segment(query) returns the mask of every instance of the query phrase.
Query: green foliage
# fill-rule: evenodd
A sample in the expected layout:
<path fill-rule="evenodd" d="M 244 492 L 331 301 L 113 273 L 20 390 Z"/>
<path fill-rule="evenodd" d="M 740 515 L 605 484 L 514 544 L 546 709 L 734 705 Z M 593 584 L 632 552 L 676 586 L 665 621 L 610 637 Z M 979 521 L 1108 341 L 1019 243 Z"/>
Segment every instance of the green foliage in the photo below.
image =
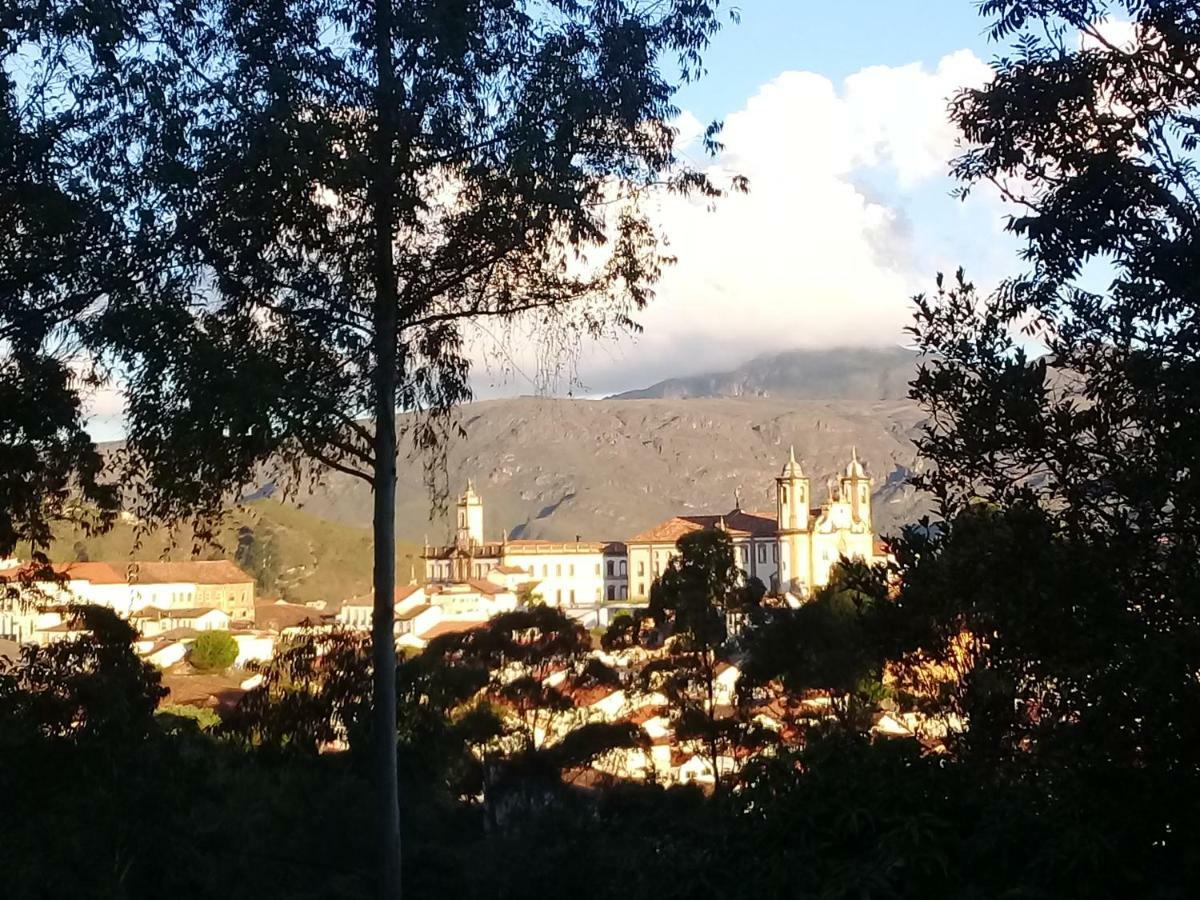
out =
<path fill-rule="evenodd" d="M 269 594 L 284 593 L 291 602 L 303 603 L 364 594 L 371 589 L 372 538 L 370 529 L 351 526 L 318 517 L 303 509 L 271 499 L 263 499 L 227 510 L 225 523 L 214 536 L 215 544 L 200 549 L 211 558 L 235 558 L 242 529 L 270 535 L 280 571 Z M 163 528 L 144 533 L 134 524 L 119 521 L 103 534 L 87 537 L 82 526 L 72 523 L 59 529 L 47 555 L 54 561 L 69 561 L 75 558 L 73 544 L 85 539 L 92 559 L 114 560 L 160 558 L 176 561 L 193 558 L 193 546 L 173 544 L 170 532 Z M 396 546 L 397 565 L 420 550 L 415 545 L 399 542 Z"/>
<path fill-rule="evenodd" d="M 178 704 L 167 704 L 159 707 L 155 715 L 159 724 L 167 731 L 182 730 L 189 727 L 205 732 L 212 732 L 220 725 L 221 720 L 215 711 L 209 708 Z"/>
<path fill-rule="evenodd" d="M 530 583 L 519 585 L 516 595 L 520 606 L 525 607 L 530 607 L 544 603 L 544 597 L 538 592 L 537 592 L 534 585 Z"/>
<path fill-rule="evenodd" d="M 198 635 L 188 652 L 188 660 L 191 665 L 202 671 L 224 670 L 233 665 L 238 655 L 238 644 L 231 633 L 224 631 L 208 630 Z"/>
<path fill-rule="evenodd" d="M 843 560 L 833 567 L 828 585 L 820 589 L 811 600 L 796 609 L 784 608 L 766 610 L 746 636 L 747 657 L 742 667 L 746 680 L 738 686 L 745 693 L 776 679 L 794 695 L 823 692 L 842 725 L 864 733 L 872 724 L 871 716 L 883 696 L 881 680 L 885 662 L 893 646 L 897 615 L 889 598 L 885 567 L 872 567 L 860 561 Z"/>
<path fill-rule="evenodd" d="M 69 614 L 88 634 L 44 646 L 26 645 L 21 649 L 20 658 L 7 666 L 0 665 L 0 744 L 26 744 L 44 740 L 117 746 L 143 737 L 151 730 L 153 711 L 164 692 L 158 669 L 136 657 L 131 645 L 136 635 L 131 626 L 108 608 L 84 604 Z"/>
<path fill-rule="evenodd" d="M 268 531 L 260 538 L 252 527 L 244 525 L 239 528 L 234 560 L 242 569 L 254 577 L 257 589 L 264 592 L 273 592 L 281 567 L 279 544 L 275 531 Z"/>

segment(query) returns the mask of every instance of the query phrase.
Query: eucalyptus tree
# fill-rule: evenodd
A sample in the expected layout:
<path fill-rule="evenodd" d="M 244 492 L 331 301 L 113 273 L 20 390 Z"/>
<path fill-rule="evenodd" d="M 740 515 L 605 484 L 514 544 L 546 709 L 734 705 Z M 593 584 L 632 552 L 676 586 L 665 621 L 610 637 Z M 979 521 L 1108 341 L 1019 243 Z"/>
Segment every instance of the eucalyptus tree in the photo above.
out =
<path fill-rule="evenodd" d="M 633 324 L 668 260 L 651 212 L 660 191 L 683 191 L 712 201 L 722 188 L 677 157 L 674 92 L 701 72 L 701 54 L 722 22 L 717 0 L 180 0 L 86 4 L 18 0 L 15 25 L 36 69 L 30 83 L 58 85 L 49 108 L 72 110 L 72 127 L 56 136 L 73 162 L 67 186 L 94 191 L 106 220 L 120 227 L 122 280 L 68 323 L 123 387 L 127 402 L 123 484 L 141 522 L 185 522 L 200 536 L 210 535 L 223 507 L 268 465 L 282 466 L 295 484 L 333 469 L 369 483 L 374 493 L 374 680 L 381 834 L 381 893 L 395 897 L 399 882 L 399 826 L 396 792 L 393 613 L 396 464 L 401 445 L 422 453 L 434 484 L 454 405 L 470 397 L 468 343 L 473 326 L 525 316 L 554 347 Z M 708 151 L 717 147 L 715 125 L 703 137 Z"/>

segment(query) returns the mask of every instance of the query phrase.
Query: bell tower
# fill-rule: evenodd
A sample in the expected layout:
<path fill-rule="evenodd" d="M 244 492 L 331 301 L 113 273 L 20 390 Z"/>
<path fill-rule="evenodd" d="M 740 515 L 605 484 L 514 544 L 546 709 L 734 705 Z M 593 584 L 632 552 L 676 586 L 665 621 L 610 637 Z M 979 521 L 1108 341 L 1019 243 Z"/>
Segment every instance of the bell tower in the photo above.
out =
<path fill-rule="evenodd" d="M 869 530 L 871 526 L 871 481 L 857 456 L 856 448 L 852 448 L 852 458 L 839 481 L 839 492 L 841 500 L 850 504 L 853 520 L 866 526 Z"/>
<path fill-rule="evenodd" d="M 468 480 L 467 490 L 459 497 L 457 504 L 456 533 L 456 548 L 465 549 L 483 544 L 483 507 L 481 499 L 474 489 L 472 481 Z"/>
<path fill-rule="evenodd" d="M 795 457 L 793 446 L 789 450 L 789 460 L 776 480 L 777 484 L 777 503 L 778 525 L 780 531 L 807 531 L 809 526 L 810 496 L 810 482 Z"/>
<path fill-rule="evenodd" d="M 778 581 L 780 590 L 806 590 L 811 581 L 811 539 L 810 528 L 811 490 L 810 479 L 805 475 L 791 447 L 789 451 L 789 458 L 776 482 L 778 555 L 779 559 Z"/>

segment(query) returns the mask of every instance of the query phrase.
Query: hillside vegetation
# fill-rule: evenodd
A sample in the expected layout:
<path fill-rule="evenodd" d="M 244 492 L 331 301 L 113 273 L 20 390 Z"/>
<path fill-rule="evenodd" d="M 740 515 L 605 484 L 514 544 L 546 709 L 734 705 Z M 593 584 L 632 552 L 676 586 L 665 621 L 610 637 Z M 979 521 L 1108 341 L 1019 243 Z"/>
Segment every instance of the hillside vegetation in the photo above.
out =
<path fill-rule="evenodd" d="M 322 601 L 336 602 L 371 591 L 372 570 L 370 529 L 328 520 L 277 500 L 262 499 L 231 509 L 224 527 L 211 545 L 195 547 L 187 534 L 172 545 L 169 534 L 161 529 L 145 537 L 135 553 L 135 524 L 122 520 L 107 534 L 87 537 L 80 529 L 63 528 L 50 552 L 54 561 L 68 561 L 80 558 L 95 560 L 146 560 L 233 559 L 259 579 L 258 596 L 264 599 L 282 599 L 299 603 Z M 401 542 L 396 547 L 398 580 L 405 583 L 413 573 L 420 578 L 419 545 Z"/>

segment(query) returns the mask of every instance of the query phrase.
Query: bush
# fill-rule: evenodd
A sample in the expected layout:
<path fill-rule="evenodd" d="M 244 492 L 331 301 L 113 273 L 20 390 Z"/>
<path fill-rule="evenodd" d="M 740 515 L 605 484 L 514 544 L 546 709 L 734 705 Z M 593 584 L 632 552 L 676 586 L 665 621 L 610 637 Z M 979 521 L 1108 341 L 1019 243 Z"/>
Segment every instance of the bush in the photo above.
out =
<path fill-rule="evenodd" d="M 195 640 L 189 655 L 189 661 L 195 668 L 209 671 L 226 669 L 234 663 L 238 654 L 238 646 L 232 635 L 224 631 L 205 631 Z"/>
<path fill-rule="evenodd" d="M 183 730 L 187 725 L 192 724 L 201 731 L 208 731 L 220 724 L 220 717 L 211 709 L 187 705 L 169 704 L 160 707 L 155 715 L 160 724 L 168 731 L 173 733 Z"/>

